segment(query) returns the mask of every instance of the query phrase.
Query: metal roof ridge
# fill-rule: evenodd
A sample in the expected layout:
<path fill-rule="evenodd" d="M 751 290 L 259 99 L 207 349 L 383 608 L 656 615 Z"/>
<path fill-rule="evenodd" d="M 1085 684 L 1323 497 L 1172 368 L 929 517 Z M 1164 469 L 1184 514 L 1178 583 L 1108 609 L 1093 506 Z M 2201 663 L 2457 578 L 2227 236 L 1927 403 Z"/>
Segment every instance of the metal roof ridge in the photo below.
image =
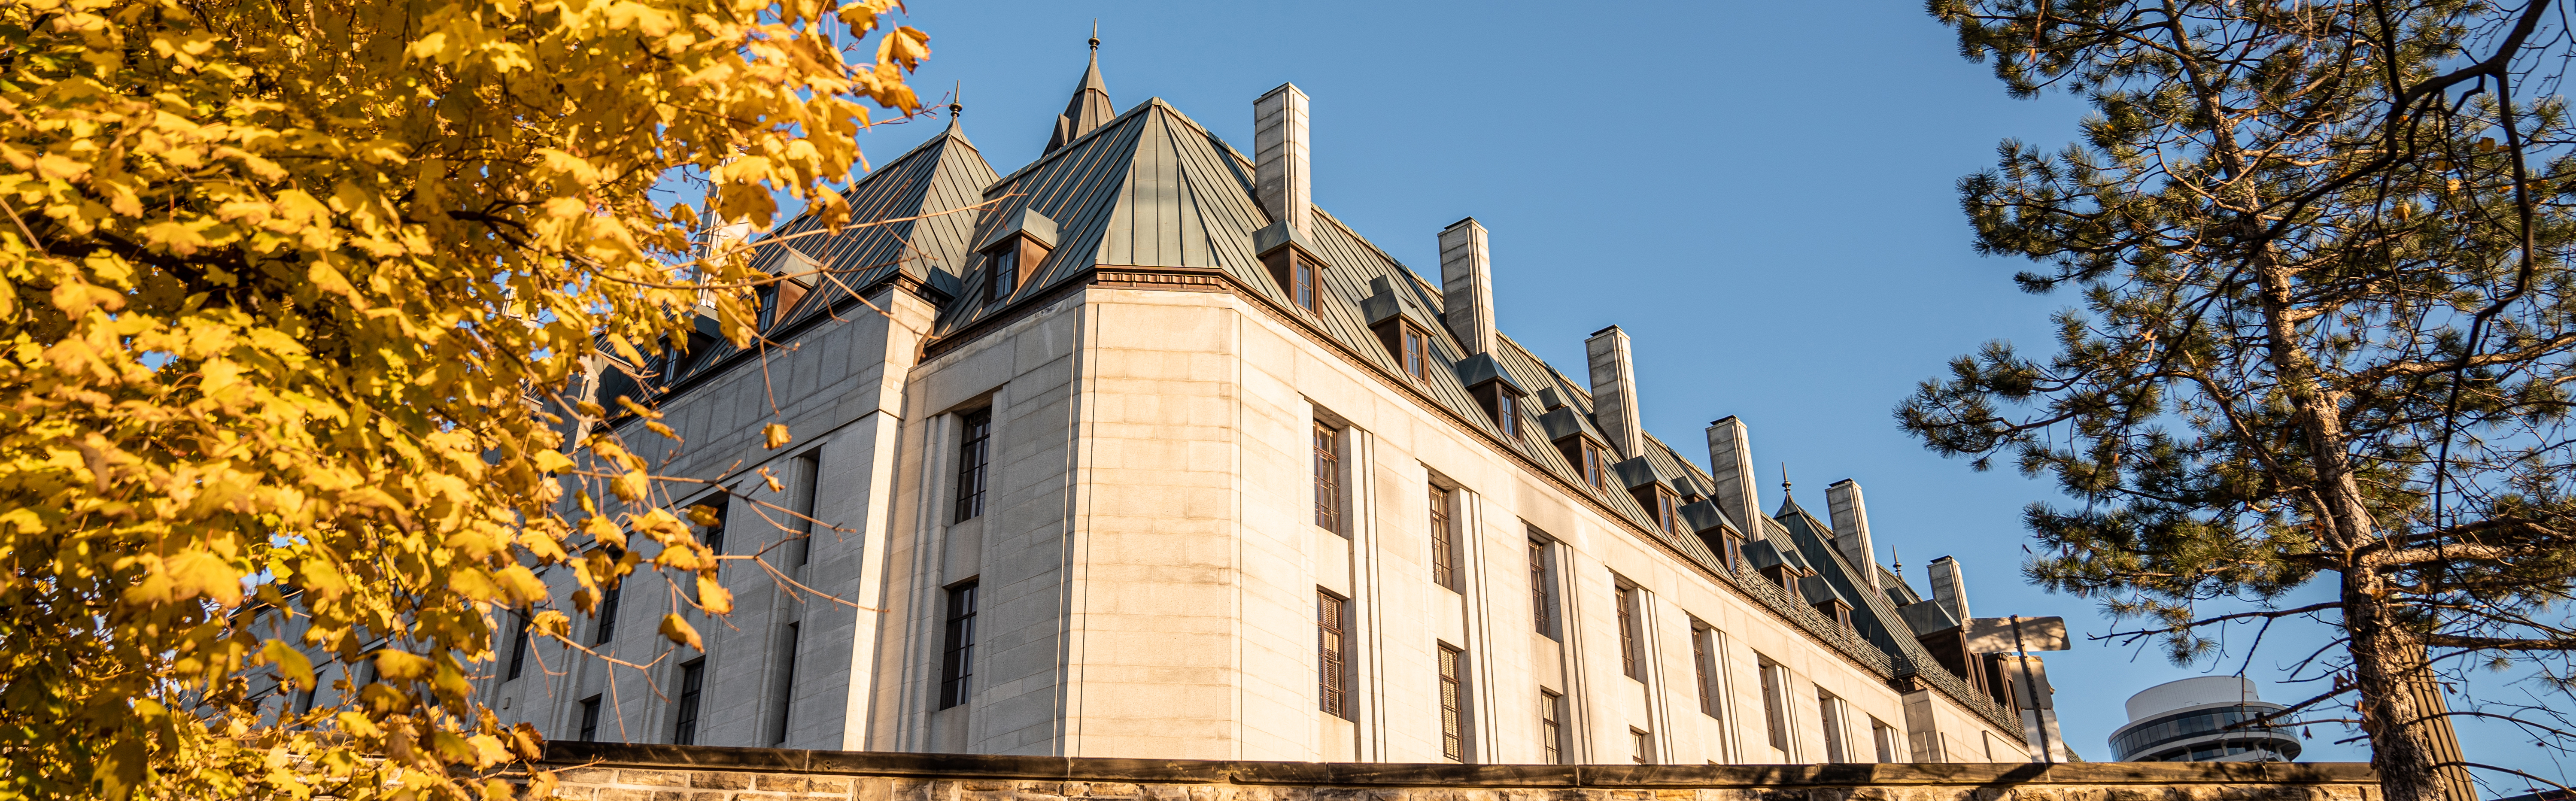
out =
<path fill-rule="evenodd" d="M 1105 123 L 1067 142 L 1055 150 L 1044 153 L 1034 160 L 1013 172 L 1000 177 L 980 189 L 983 194 L 988 194 L 996 188 L 1014 181 L 1035 169 L 1061 157 L 1109 131 L 1120 127 L 1147 110 L 1154 108 L 1171 108 L 1158 97 L 1139 103 Z"/>

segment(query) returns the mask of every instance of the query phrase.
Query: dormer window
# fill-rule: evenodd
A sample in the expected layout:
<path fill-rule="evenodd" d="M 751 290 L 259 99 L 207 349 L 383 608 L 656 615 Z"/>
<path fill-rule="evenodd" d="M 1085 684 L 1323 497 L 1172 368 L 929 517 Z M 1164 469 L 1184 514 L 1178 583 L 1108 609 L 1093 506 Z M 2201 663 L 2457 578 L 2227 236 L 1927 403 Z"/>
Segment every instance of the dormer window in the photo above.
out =
<path fill-rule="evenodd" d="M 1459 377 L 1471 395 L 1494 423 L 1504 439 L 1517 441 L 1520 437 L 1521 414 L 1517 400 L 1526 394 L 1491 354 L 1478 354 L 1460 363 L 1456 368 Z"/>
<path fill-rule="evenodd" d="M 1433 359 L 1429 351 L 1429 337 L 1423 329 L 1399 315 L 1390 317 L 1377 323 L 1374 328 L 1383 345 L 1405 375 L 1418 382 L 1428 382 Z"/>
<path fill-rule="evenodd" d="M 1326 265 L 1314 252 L 1305 235 L 1292 230 L 1284 223 L 1276 223 L 1255 232 L 1254 241 L 1257 256 L 1268 270 L 1281 291 L 1293 305 L 1310 313 L 1320 313 L 1321 298 L 1325 291 L 1322 285 L 1322 275 Z"/>
<path fill-rule="evenodd" d="M 1762 575 L 1780 587 L 1784 593 L 1796 594 L 1796 581 L 1799 572 L 1792 566 L 1785 564 L 1781 564 L 1761 569 Z"/>
<path fill-rule="evenodd" d="M 1584 482 L 1596 488 L 1606 490 L 1608 486 L 1606 463 L 1603 448 L 1585 439 L 1577 438 L 1577 444 L 1580 450 L 1579 466 Z"/>
<path fill-rule="evenodd" d="M 1293 303 L 1309 312 L 1319 312 L 1317 300 L 1319 276 L 1315 266 L 1305 259 L 1293 257 L 1288 258 L 1289 293 Z"/>
<path fill-rule="evenodd" d="M 1678 512 L 1678 501 L 1673 492 L 1660 486 L 1654 486 L 1650 490 L 1654 504 L 1649 507 L 1654 513 L 1658 526 L 1668 533 L 1681 534 L 1684 528 Z"/>
<path fill-rule="evenodd" d="M 978 251 L 986 256 L 988 279 L 985 283 L 984 303 L 996 303 L 1008 300 L 1024 287 L 1036 269 L 1044 263 L 1056 241 L 1056 226 L 1051 219 L 1033 210 L 1021 209 L 1010 216 L 987 237 Z"/>
<path fill-rule="evenodd" d="M 990 261 L 988 290 L 985 301 L 990 304 L 1007 300 L 1022 287 L 1035 267 L 1043 263 L 1052 249 L 1034 238 L 1022 235 L 1009 237 L 989 250 Z"/>
<path fill-rule="evenodd" d="M 1744 545 L 1744 538 L 1739 534 L 1731 529 L 1726 529 L 1723 535 L 1723 551 L 1721 555 L 1729 570 L 1741 571 L 1744 561 L 1743 553 Z"/>
<path fill-rule="evenodd" d="M 1835 622 L 1841 629 L 1847 632 L 1855 631 L 1851 613 L 1851 606 L 1838 599 L 1834 599 L 1813 605 L 1816 611 Z"/>
<path fill-rule="evenodd" d="M 1009 297 L 1017 289 L 1019 272 L 1017 248 L 1005 248 L 993 254 L 991 274 L 987 302 L 998 302 Z"/>
<path fill-rule="evenodd" d="M 1420 381 L 1427 381 L 1429 361 L 1427 336 L 1409 324 L 1404 324 L 1400 333 L 1401 345 L 1401 354 L 1400 363 L 1407 374 Z"/>

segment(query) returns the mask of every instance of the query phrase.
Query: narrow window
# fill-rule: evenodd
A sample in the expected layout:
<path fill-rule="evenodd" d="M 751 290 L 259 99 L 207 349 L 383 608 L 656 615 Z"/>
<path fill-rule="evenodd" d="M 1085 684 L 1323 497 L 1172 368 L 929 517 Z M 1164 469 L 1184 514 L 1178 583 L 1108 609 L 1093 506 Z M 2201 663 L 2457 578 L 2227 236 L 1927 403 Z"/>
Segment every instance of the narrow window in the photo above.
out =
<path fill-rule="evenodd" d="M 1459 589 L 1455 551 L 1456 547 L 1450 508 L 1451 504 L 1451 491 L 1436 485 L 1429 485 L 1429 518 L 1433 581 L 1440 586 L 1454 591 Z"/>
<path fill-rule="evenodd" d="M 1654 493 L 1657 504 L 1656 512 L 1659 525 L 1666 532 L 1676 534 L 1684 533 L 1682 524 L 1677 511 L 1676 497 L 1670 492 L 1657 488 Z"/>
<path fill-rule="evenodd" d="M 680 685 L 676 703 L 674 744 L 689 745 L 695 744 L 698 730 L 704 675 L 704 657 L 685 662 L 681 667 Z"/>
<path fill-rule="evenodd" d="M 1694 621 L 1692 635 L 1693 661 L 1700 708 L 1705 715 L 1723 720 L 1722 708 L 1718 699 L 1718 688 L 1715 680 L 1719 673 L 1716 660 L 1715 630 L 1704 623 Z"/>
<path fill-rule="evenodd" d="M 1604 473 L 1603 456 L 1601 448 L 1585 441 L 1581 446 L 1583 478 L 1586 483 L 1596 488 L 1607 490 L 1607 485 Z"/>
<path fill-rule="evenodd" d="M 971 691 L 971 676 L 977 609 L 977 581 L 970 580 L 948 589 L 941 680 L 940 710 L 955 707 L 965 702 Z"/>
<path fill-rule="evenodd" d="M 1559 639 L 1558 629 L 1556 625 L 1554 579 L 1549 563 L 1547 542 L 1533 538 L 1528 546 L 1529 572 L 1535 631 L 1551 639 Z"/>
<path fill-rule="evenodd" d="M 1654 764 L 1653 744 L 1651 734 L 1643 729 L 1631 727 L 1630 731 L 1632 744 L 1632 760 L 1638 764 Z"/>
<path fill-rule="evenodd" d="M 812 517 L 817 506 L 819 483 L 819 449 L 802 454 L 795 460 L 796 482 L 791 502 L 795 517 L 789 521 L 789 528 L 797 537 L 793 563 L 799 567 L 810 562 L 812 530 Z"/>
<path fill-rule="evenodd" d="M 1645 678 L 1638 634 L 1638 618 L 1636 606 L 1639 594 L 1637 588 L 1624 582 L 1614 580 L 1614 590 L 1619 641 L 1624 675 L 1642 682 Z"/>
<path fill-rule="evenodd" d="M 796 677 L 796 664 L 800 647 L 801 623 L 792 622 L 785 625 L 774 701 L 770 742 L 775 746 L 783 746 L 788 739 L 790 716 L 792 712 Z"/>
<path fill-rule="evenodd" d="M 1313 265 L 1304 259 L 1290 256 L 1290 269 L 1292 277 L 1292 300 L 1299 306 L 1310 312 L 1319 312 L 1317 301 L 1318 289 L 1315 282 L 1317 278 Z"/>
<path fill-rule="evenodd" d="M 1496 390 L 1496 401 L 1495 418 L 1502 434 L 1506 439 L 1517 440 L 1519 436 L 1517 425 L 1519 416 L 1517 404 L 1510 394 Z"/>
<path fill-rule="evenodd" d="M 1444 645 L 1439 646 L 1439 673 L 1443 753 L 1446 758 L 1453 761 L 1464 761 L 1466 734 L 1463 707 L 1465 688 L 1463 654 L 1459 649 Z"/>
<path fill-rule="evenodd" d="M 1346 658 L 1348 601 L 1319 589 L 1317 597 L 1319 676 L 1319 698 L 1321 712 L 1345 718 L 1352 717 L 1347 703 Z"/>
<path fill-rule="evenodd" d="M 989 297 L 986 302 L 997 302 L 1007 299 L 1017 288 L 1017 280 L 1019 276 L 1019 253 L 1017 247 L 1005 247 L 993 252 Z"/>
<path fill-rule="evenodd" d="M 715 522 L 698 528 L 698 541 L 713 554 L 724 554 L 726 527 L 726 520 L 729 509 L 729 493 L 720 491 L 697 505 L 707 507 Z"/>
<path fill-rule="evenodd" d="M 603 700 L 600 695 L 594 695 L 580 702 L 577 740 L 584 742 L 596 742 Z"/>
<path fill-rule="evenodd" d="M 1758 658 L 1759 671 L 1769 745 L 1785 753 L 1789 750 L 1788 723 L 1784 709 L 1786 686 L 1785 668 L 1765 658 Z"/>
<path fill-rule="evenodd" d="M 1730 528 L 1725 530 L 1723 537 L 1725 550 L 1724 557 L 1728 569 L 1732 571 L 1741 571 L 1743 563 L 1742 551 L 1744 543 L 1744 537 Z"/>
<path fill-rule="evenodd" d="M 1313 427 L 1314 493 L 1316 525 L 1341 534 L 1339 478 L 1341 460 L 1338 431 L 1319 423 Z"/>
<path fill-rule="evenodd" d="M 529 621 L 525 615 L 513 612 L 507 619 L 512 620 L 514 628 L 509 660 L 504 680 L 513 680 L 519 678 L 522 674 L 529 641 Z"/>
<path fill-rule="evenodd" d="M 1900 747 L 1896 729 L 1873 717 L 1871 720 L 1873 740 L 1877 756 L 1877 761 L 1883 763 L 1893 763 L 1903 761 L 1897 757 Z"/>
<path fill-rule="evenodd" d="M 1543 764 L 1564 764 L 1565 740 L 1565 704 L 1563 695 L 1541 688 L 1540 693 L 1540 719 L 1544 753 Z"/>
<path fill-rule="evenodd" d="M 992 410 L 988 407 L 963 414 L 961 419 L 959 461 L 954 522 L 961 522 L 979 516 L 983 511 L 987 483 Z"/>
<path fill-rule="evenodd" d="M 1429 377 L 1429 360 L 1427 352 L 1427 340 L 1422 332 L 1406 324 L 1401 330 L 1403 368 L 1407 374 L 1417 380 L 1427 381 Z"/>
<path fill-rule="evenodd" d="M 622 585 L 612 578 L 607 586 L 602 590 L 603 596 L 598 609 L 598 616 L 594 639 L 594 645 L 607 644 L 613 639 L 619 611 Z"/>
<path fill-rule="evenodd" d="M 1846 744 L 1846 732 L 1841 699 L 1819 688 L 1818 693 L 1818 705 L 1825 746 L 1827 762 L 1840 763 L 1851 761 Z"/>

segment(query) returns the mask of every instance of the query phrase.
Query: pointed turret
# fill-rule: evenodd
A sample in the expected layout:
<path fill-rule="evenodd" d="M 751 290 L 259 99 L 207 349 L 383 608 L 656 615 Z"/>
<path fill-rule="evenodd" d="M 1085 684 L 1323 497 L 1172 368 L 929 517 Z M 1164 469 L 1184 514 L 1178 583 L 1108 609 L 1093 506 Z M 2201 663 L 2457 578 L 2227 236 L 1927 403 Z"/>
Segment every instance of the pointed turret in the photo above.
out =
<path fill-rule="evenodd" d="M 1054 132 L 1044 151 L 1051 153 L 1084 134 L 1113 119 L 1116 115 L 1098 65 L 1097 51 L 1100 43 L 1095 32 L 1089 42 L 1091 50 L 1088 68 L 1070 99 L 1066 111 L 1057 119 Z"/>

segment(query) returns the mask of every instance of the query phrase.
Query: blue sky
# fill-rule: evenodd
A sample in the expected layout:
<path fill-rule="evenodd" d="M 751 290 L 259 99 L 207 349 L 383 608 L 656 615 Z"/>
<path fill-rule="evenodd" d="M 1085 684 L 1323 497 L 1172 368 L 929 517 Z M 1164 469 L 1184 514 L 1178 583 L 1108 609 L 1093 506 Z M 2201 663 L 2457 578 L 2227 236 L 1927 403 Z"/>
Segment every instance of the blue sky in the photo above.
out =
<path fill-rule="evenodd" d="M 1120 110 L 1158 95 L 1248 153 L 1253 98 L 1286 80 L 1311 95 L 1316 202 L 1406 263 L 1437 278 L 1436 232 L 1467 215 L 1491 228 L 1499 327 L 1561 368 L 1580 373 L 1586 334 L 1615 323 L 1632 335 L 1648 430 L 1704 460 L 1702 428 L 1729 413 L 1747 420 L 1772 504 L 1781 461 L 1813 510 L 1831 481 L 1852 477 L 1865 487 L 1881 560 L 1896 553 L 1919 588 L 1927 560 L 1949 554 L 1963 562 L 1976 615 L 2064 615 L 2079 635 L 2112 630 L 2093 602 L 2048 594 L 2021 579 L 2024 504 L 2057 497 L 2049 485 L 1936 457 L 1895 427 L 1890 408 L 1947 360 L 1993 338 L 2047 350 L 2047 316 L 2074 299 L 2021 295 L 2008 280 L 2025 262 L 1976 256 L 1952 185 L 1991 163 L 1997 141 L 2011 136 L 2055 148 L 2071 139 L 2083 106 L 2064 97 L 2010 100 L 1985 67 L 1961 60 L 1951 35 L 1916 3 L 1213 3 L 915 2 L 909 22 L 930 33 L 933 54 L 915 81 L 928 99 L 963 81 L 967 134 L 1002 173 L 1036 157 L 1083 66 L 1089 25 L 1099 19 L 1105 80 Z M 2272 681 L 2324 639 L 2276 628 L 2249 662 L 2239 645 L 2224 663 L 2177 669 L 2155 652 L 2088 642 L 2049 658 L 2066 735 L 2081 755 L 2102 760 L 2128 695 L 2161 681 L 2246 667 L 2267 700 L 2296 701 L 2319 691 Z M 2473 726 L 2465 733 L 2470 758 L 2562 779 L 2564 769 L 2513 731 Z M 871 130 L 862 141 L 872 159 L 890 159 L 939 128 L 929 120 Z M 2366 760 L 2341 725 L 2316 725 L 2308 760 Z"/>

